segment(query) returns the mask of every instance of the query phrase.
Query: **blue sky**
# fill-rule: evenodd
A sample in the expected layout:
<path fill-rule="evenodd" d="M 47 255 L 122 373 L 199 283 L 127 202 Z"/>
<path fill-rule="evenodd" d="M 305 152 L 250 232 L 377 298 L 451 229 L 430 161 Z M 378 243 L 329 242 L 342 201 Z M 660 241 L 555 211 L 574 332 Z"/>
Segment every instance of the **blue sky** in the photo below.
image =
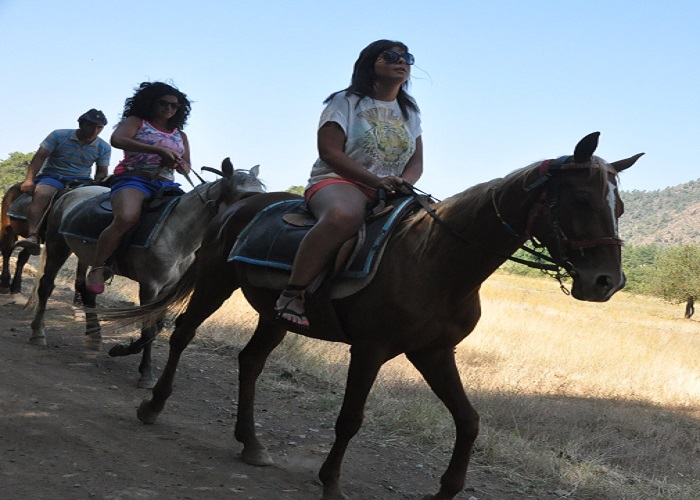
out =
<path fill-rule="evenodd" d="M 422 110 L 425 173 L 417 187 L 443 198 L 541 159 L 570 154 L 578 139 L 593 131 L 602 132 L 598 155 L 610 161 L 646 151 L 646 156 L 622 175 L 622 190 L 657 190 L 700 178 L 696 148 L 700 133 L 700 2 L 693 0 L 653 1 L 649 0 L 415 1 L 392 2 L 356 0 L 352 2 L 238 0 L 160 1 L 0 0 L 0 111 L 0 160 L 14 151 L 33 152 L 52 129 L 77 127 L 77 117 L 92 106 L 104 110 L 110 122 L 101 136 L 108 140 L 126 99 L 141 81 L 169 80 L 195 101 L 187 128 L 194 166 L 218 166 L 227 155 L 239 169 L 261 164 L 261 176 L 273 191 L 304 184 L 316 155 L 316 129 L 325 96 L 348 85 L 354 60 L 365 45 L 379 38 L 402 40 L 416 57 L 411 90 Z M 112 169 L 123 152 L 113 150 Z"/>

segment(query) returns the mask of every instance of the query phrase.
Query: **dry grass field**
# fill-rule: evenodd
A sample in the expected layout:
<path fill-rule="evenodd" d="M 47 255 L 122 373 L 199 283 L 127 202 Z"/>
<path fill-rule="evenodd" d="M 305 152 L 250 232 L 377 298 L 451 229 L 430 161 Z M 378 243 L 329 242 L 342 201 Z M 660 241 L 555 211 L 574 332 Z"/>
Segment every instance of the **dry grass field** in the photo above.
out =
<path fill-rule="evenodd" d="M 466 391 L 483 419 L 472 467 L 487 468 L 529 491 L 545 484 L 561 484 L 560 495 L 581 498 L 639 499 L 653 498 L 700 499 L 700 321 L 683 319 L 683 309 L 651 298 L 619 293 L 606 304 L 582 303 L 564 295 L 551 280 L 496 274 L 483 285 L 483 317 L 476 330 L 456 348 Z M 382 369 L 367 410 L 367 424 L 381 428 L 389 440 L 415 444 L 416 437 L 427 451 L 445 457 L 453 439 L 452 420 L 407 360 L 400 356 Z M 329 384 L 327 395 L 317 394 L 319 405 L 338 405 L 348 358 L 348 347 L 290 335 L 272 357 Z M 241 347 L 254 326 L 256 315 L 237 293 L 202 327 L 200 334 L 206 341 Z"/>
<path fill-rule="evenodd" d="M 471 468 L 503 477 L 526 496 L 555 488 L 558 497 L 581 499 L 699 499 L 700 491 L 700 318 L 684 319 L 682 306 L 620 292 L 605 304 L 581 303 L 560 292 L 557 282 L 496 273 L 484 284 L 482 292 L 483 317 L 475 331 L 456 348 L 465 390 L 483 418 Z M 403 356 L 385 364 L 368 404 L 365 426 L 374 429 L 389 445 L 420 446 L 428 460 L 447 461 L 454 437 L 451 417 Z M 309 391 L 309 408 L 339 408 L 349 353 L 347 346 L 289 335 L 271 357 L 271 361 L 315 378 L 321 384 Z M 202 326 L 196 341 L 237 351 L 244 345 L 256 323 L 256 315 L 238 292 Z M 116 280 L 110 292 L 112 296 L 120 290 L 126 299 L 135 300 L 133 283 Z"/>

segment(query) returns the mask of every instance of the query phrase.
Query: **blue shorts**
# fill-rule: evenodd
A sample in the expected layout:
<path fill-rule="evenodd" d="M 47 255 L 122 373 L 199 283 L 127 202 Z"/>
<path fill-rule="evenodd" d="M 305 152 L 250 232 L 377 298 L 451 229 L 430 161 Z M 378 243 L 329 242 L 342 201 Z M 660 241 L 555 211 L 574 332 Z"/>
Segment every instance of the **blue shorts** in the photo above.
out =
<path fill-rule="evenodd" d="M 93 179 L 89 177 L 75 176 L 67 176 L 49 173 L 41 173 L 35 177 L 34 181 L 36 186 L 43 185 L 48 185 L 58 190 L 64 189 L 68 183 L 92 183 Z"/>
<path fill-rule="evenodd" d="M 150 197 L 154 196 L 160 190 L 167 187 L 179 187 L 180 184 L 170 180 L 150 180 L 149 178 L 141 176 L 125 174 L 121 174 L 113 177 L 113 180 L 111 186 L 111 195 L 121 190 L 127 188 L 138 189 Z"/>

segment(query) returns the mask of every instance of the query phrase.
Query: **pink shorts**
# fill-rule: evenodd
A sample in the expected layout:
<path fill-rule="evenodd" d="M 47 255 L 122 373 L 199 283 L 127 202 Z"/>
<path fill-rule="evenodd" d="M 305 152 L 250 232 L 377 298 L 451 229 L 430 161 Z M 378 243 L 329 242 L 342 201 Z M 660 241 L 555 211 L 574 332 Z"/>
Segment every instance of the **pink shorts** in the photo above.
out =
<path fill-rule="evenodd" d="M 304 196 L 306 203 L 308 203 L 315 193 L 324 187 L 333 184 L 340 183 L 352 185 L 363 193 L 373 202 L 376 198 L 376 190 L 365 186 L 342 179 L 332 178 L 334 179 L 326 179 L 315 184 L 306 190 Z"/>

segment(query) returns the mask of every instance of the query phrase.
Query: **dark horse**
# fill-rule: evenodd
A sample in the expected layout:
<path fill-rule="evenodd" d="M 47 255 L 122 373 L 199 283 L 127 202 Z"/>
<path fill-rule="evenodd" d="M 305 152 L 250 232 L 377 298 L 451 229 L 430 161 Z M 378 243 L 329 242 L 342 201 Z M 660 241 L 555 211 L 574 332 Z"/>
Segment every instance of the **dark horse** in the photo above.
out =
<path fill-rule="evenodd" d="M 137 415 L 143 423 L 154 423 L 171 393 L 179 358 L 199 327 L 238 287 L 260 315 L 255 332 L 239 356 L 239 396 L 235 438 L 243 444 L 242 459 L 252 465 L 270 465 L 272 460 L 256 435 L 254 409 L 256 381 L 270 353 L 280 344 L 288 329 L 304 336 L 352 344 L 344 398 L 335 427 L 335 441 L 319 473 L 325 500 L 346 498 L 340 484 L 341 463 L 350 440 L 360 429 L 367 397 L 382 364 L 403 353 L 419 371 L 453 416 L 456 428 L 456 439 L 451 460 L 441 479 L 440 490 L 426 499 L 451 499 L 463 489 L 470 456 L 479 426 L 479 416 L 465 395 L 455 360 L 454 347 L 473 330 L 481 315 L 479 287 L 529 236 L 545 245 L 554 261 L 572 276 L 571 293 L 579 300 L 604 302 L 625 285 L 617 220 L 624 210 L 617 189 L 617 174 L 635 163 L 641 154 L 611 164 L 594 155 L 599 134 L 594 132 L 578 144 L 572 157 L 536 163 L 505 176 L 473 187 L 442 202 L 431 205 L 433 215 L 424 209 L 409 217 L 391 238 L 372 283 L 349 297 L 333 300 L 333 309 L 342 328 L 341 333 L 316 326 L 309 308 L 310 329 L 302 329 L 277 319 L 273 308 L 280 291 L 252 286 L 249 279 L 252 264 L 228 260 L 229 252 L 241 231 L 265 207 L 290 196 L 280 193 L 263 194 L 238 202 L 212 222 L 193 265 L 178 284 L 148 307 L 138 309 L 141 315 L 160 315 L 165 309 L 188 303 L 176 321 L 167 364 L 153 391 L 152 399 L 142 402 Z"/>
<path fill-rule="evenodd" d="M 31 255 L 29 249 L 21 249 L 18 254 L 14 275 L 10 273 L 10 258 L 18 238 L 28 236 L 28 224 L 26 218 L 11 216 L 10 209 L 14 201 L 22 194 L 21 183 L 16 183 L 9 188 L 3 197 L 0 233 L 0 246 L 3 262 L 0 277 L 0 294 L 20 294 L 22 290 L 22 276 L 23 270 Z M 76 272 L 74 303 L 79 303 L 79 296 L 78 289 L 85 281 L 87 266 L 78 261 Z M 42 225 L 40 232 L 44 230 Z"/>
<path fill-rule="evenodd" d="M 10 217 L 9 212 L 10 207 L 15 200 L 22 194 L 20 187 L 22 183 L 18 183 L 11 186 L 3 196 L 1 218 L 0 248 L 2 253 L 2 272 L 0 276 L 0 294 L 21 294 L 22 278 L 23 269 L 31 255 L 27 249 L 23 249 L 19 252 L 14 275 L 10 273 L 10 257 L 14 249 L 14 246 L 19 236 L 27 236 L 28 232 L 26 220 L 22 220 Z"/>
<path fill-rule="evenodd" d="M 223 163 L 220 180 L 201 184 L 180 197 L 147 247 L 130 247 L 116 258 L 112 271 L 139 283 L 139 300 L 141 304 L 148 304 L 166 287 L 177 282 L 194 260 L 194 253 L 200 245 L 207 225 L 219 211 L 236 201 L 247 196 L 264 192 L 264 186 L 258 178 L 258 167 L 249 170 L 234 170 L 228 158 Z M 80 262 L 93 263 L 96 244 L 78 237 L 62 235 L 59 230 L 64 220 L 74 217 L 82 217 L 79 222 L 86 225 L 90 214 L 72 210 L 87 199 L 109 191 L 106 187 L 93 186 L 77 189 L 61 197 L 49 211 L 46 234 L 46 245 L 43 254 L 43 268 L 36 281 L 32 303 L 34 307 L 34 317 L 31 323 L 32 334 L 29 342 L 36 345 L 46 345 L 44 322 L 47 301 L 53 291 L 56 275 L 71 253 L 75 253 Z M 163 323 L 145 325 L 142 329 L 140 338 L 126 345 L 116 345 L 108 352 L 112 356 L 123 356 L 143 352 L 139 370 L 140 374 L 139 387 L 152 388 L 155 381 L 152 371 L 151 344 Z M 101 328 L 94 310 L 95 304 L 95 294 L 88 291 L 84 284 L 80 289 L 83 303 L 86 307 L 86 342 L 90 348 L 99 348 L 101 340 Z"/>

